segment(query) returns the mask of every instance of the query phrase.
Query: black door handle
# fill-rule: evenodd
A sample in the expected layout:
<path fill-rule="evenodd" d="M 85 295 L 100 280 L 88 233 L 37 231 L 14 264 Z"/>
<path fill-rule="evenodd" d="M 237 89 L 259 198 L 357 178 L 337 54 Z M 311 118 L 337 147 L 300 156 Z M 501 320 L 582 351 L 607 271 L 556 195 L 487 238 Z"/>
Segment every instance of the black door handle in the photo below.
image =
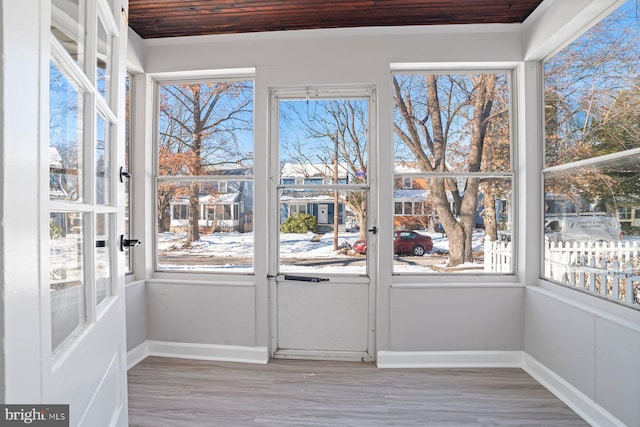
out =
<path fill-rule="evenodd" d="M 120 172 L 119 174 L 120 182 L 124 182 L 123 179 L 124 178 L 129 178 L 132 176 L 130 172 L 126 171 L 125 171 L 123 167 L 120 167 Z"/>
<path fill-rule="evenodd" d="M 367 230 L 375 235 L 376 233 L 377 235 L 377 227 L 375 226 L 374 226 L 371 228 Z"/>
<path fill-rule="evenodd" d="M 305 276 L 285 275 L 284 278 L 285 280 L 300 281 L 318 283 L 324 281 L 329 281 L 329 278 L 313 277 Z"/>
<path fill-rule="evenodd" d="M 123 234 L 120 237 L 120 251 L 123 252 L 125 247 L 135 247 L 141 245 L 142 241 L 141 243 L 138 239 L 125 239 Z"/>

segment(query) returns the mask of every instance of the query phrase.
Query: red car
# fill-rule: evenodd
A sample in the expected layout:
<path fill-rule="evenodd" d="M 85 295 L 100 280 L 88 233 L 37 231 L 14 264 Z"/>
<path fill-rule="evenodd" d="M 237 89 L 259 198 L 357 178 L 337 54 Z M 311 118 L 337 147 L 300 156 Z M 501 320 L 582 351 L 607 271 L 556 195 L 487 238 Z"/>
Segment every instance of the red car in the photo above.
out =
<path fill-rule="evenodd" d="M 433 244 L 430 237 L 411 231 L 394 231 L 394 254 L 411 254 L 417 256 L 422 256 L 427 252 L 432 250 Z M 353 247 L 355 251 L 362 254 L 366 254 L 367 245 L 366 240 L 358 240 Z"/>

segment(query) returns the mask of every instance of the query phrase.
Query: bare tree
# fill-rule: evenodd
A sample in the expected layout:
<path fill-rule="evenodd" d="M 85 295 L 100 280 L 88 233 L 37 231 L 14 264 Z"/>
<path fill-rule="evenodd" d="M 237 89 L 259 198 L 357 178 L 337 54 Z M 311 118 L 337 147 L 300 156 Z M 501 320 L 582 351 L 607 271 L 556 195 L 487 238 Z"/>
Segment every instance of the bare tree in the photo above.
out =
<path fill-rule="evenodd" d="M 215 175 L 220 166 L 232 164 L 250 164 L 252 160 L 252 153 L 243 152 L 236 133 L 252 129 L 252 84 L 248 82 L 203 83 L 161 86 L 160 123 L 160 173 L 165 172 L 169 175 L 186 175 L 196 177 L 207 175 Z M 189 206 L 189 221 L 186 244 L 200 240 L 199 220 L 200 210 L 201 184 L 195 178 L 188 188 Z M 169 188 L 163 188 L 158 196 L 165 195 Z"/>
<path fill-rule="evenodd" d="M 345 99 L 317 102 L 311 117 L 304 116 L 299 109 L 295 109 L 290 113 L 294 116 L 285 120 L 295 120 L 302 125 L 305 133 L 304 138 L 293 141 L 288 141 L 286 145 L 286 154 L 289 159 L 303 165 L 311 165 L 315 164 L 323 166 L 317 172 L 321 174 L 334 169 L 336 161 L 338 172 L 347 175 L 350 184 L 354 184 L 366 182 L 367 166 L 368 122 L 368 105 L 366 100 L 360 99 Z M 353 191 L 341 198 L 342 202 L 349 206 L 350 210 L 356 214 L 360 225 L 360 235 L 363 239 L 366 234 L 365 226 L 366 222 L 367 201 L 363 192 Z"/>
<path fill-rule="evenodd" d="M 497 74 L 462 75 L 445 75 L 428 74 L 424 76 L 394 76 L 393 82 L 396 117 L 394 124 L 394 132 L 400 144 L 399 152 L 408 150 L 421 171 L 429 173 L 468 172 L 480 172 L 484 170 L 483 155 L 488 131 L 492 122 L 502 111 L 497 113 L 493 110 L 496 97 L 499 78 Z M 428 178 L 427 183 L 430 197 L 444 230 L 449 238 L 449 265 L 453 266 L 473 261 L 472 240 L 478 201 L 478 193 L 481 182 L 480 177 L 451 178 L 442 175 Z"/>

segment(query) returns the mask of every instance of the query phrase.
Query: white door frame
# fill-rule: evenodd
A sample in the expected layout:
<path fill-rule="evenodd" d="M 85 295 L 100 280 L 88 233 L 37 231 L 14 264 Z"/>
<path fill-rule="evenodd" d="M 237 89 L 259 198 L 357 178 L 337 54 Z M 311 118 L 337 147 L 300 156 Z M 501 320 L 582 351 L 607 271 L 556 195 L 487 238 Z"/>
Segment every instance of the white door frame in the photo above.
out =
<path fill-rule="evenodd" d="M 270 140 L 269 147 L 269 215 L 268 222 L 270 233 L 268 251 L 268 276 L 270 299 L 270 357 L 308 359 L 374 361 L 376 353 L 376 318 L 377 276 L 377 238 L 374 233 L 368 233 L 367 277 L 340 275 L 330 275 L 334 284 L 347 286 L 367 283 L 366 332 L 366 351 L 346 352 L 324 350 L 278 351 L 279 340 L 278 327 L 278 283 L 283 281 L 283 275 L 279 275 L 279 234 L 280 208 L 278 204 L 278 188 L 280 176 L 279 143 L 279 99 L 340 99 L 352 97 L 368 98 L 368 161 L 367 170 L 368 214 L 366 226 L 370 228 L 377 225 L 377 205 L 379 198 L 377 194 L 377 103 L 375 87 L 354 85 L 339 88 L 315 87 L 271 89 L 269 96 L 269 136 Z"/>

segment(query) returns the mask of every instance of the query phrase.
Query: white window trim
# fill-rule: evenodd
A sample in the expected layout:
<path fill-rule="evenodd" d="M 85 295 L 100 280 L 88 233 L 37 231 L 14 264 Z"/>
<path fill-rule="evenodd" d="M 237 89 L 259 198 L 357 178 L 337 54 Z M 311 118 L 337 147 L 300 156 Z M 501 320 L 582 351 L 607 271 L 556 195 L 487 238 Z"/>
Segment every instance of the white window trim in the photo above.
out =
<path fill-rule="evenodd" d="M 256 176 L 254 158 L 254 173 L 250 175 L 237 176 L 233 175 L 179 176 L 167 176 L 158 174 L 158 144 L 159 122 L 158 118 L 160 113 L 159 96 L 160 87 L 164 85 L 210 82 L 223 82 L 252 81 L 254 85 L 254 128 L 255 126 L 255 92 L 256 70 L 252 67 L 240 68 L 185 72 L 172 72 L 154 73 L 149 75 L 153 90 L 154 107 L 152 120 L 153 126 L 151 150 L 152 159 L 152 188 L 154 199 L 157 194 L 157 183 L 165 181 L 176 182 L 189 182 L 196 180 L 201 182 L 214 181 L 246 181 L 254 184 Z M 193 284 L 212 285 L 247 285 L 247 278 L 255 277 L 255 261 L 250 271 L 242 272 L 203 271 L 163 270 L 158 270 L 158 241 L 157 206 L 154 202 L 150 210 L 153 214 L 150 241 L 152 241 L 150 253 L 151 259 L 151 275 L 147 282 L 159 283 L 172 282 L 176 280 L 184 282 L 193 280 Z M 251 189 L 254 193 L 254 205 L 256 195 L 252 184 Z M 254 131 L 254 151 L 255 149 L 255 129 Z M 254 245 L 254 259 L 256 250 Z M 232 217 L 234 212 L 232 207 Z"/>
<path fill-rule="evenodd" d="M 508 273 L 442 273 L 436 272 L 414 273 L 403 273 L 392 271 L 392 287 L 407 287 L 420 288 L 425 287 L 456 286 L 469 287 L 468 282 L 464 282 L 465 278 L 474 277 L 474 286 L 486 284 L 490 287 L 503 282 L 508 286 L 525 287 L 524 283 L 517 283 L 519 274 L 518 251 L 518 238 L 520 231 L 520 227 L 517 223 L 518 217 L 518 204 L 520 200 L 518 192 L 518 177 L 516 166 L 518 162 L 518 147 L 521 137 L 518 131 L 518 111 L 520 107 L 518 90 L 520 89 L 519 80 L 522 70 L 521 63 L 515 62 L 476 62 L 468 63 L 460 62 L 458 63 L 390 63 L 391 75 L 397 74 L 401 75 L 414 74 L 422 75 L 426 74 L 453 75 L 458 74 L 481 73 L 509 74 L 510 81 L 510 172 L 442 172 L 420 173 L 397 173 L 392 166 L 394 186 L 396 179 L 408 177 L 417 178 L 432 177 L 469 177 L 480 176 L 488 178 L 496 178 L 509 179 L 511 183 L 511 197 L 510 202 L 512 223 L 510 227 L 512 235 L 512 271 Z M 391 203 L 393 213 L 392 218 L 396 218 L 395 209 L 395 203 Z M 431 285 L 431 280 L 439 282 Z M 400 201 L 393 198 L 393 202 Z"/>

